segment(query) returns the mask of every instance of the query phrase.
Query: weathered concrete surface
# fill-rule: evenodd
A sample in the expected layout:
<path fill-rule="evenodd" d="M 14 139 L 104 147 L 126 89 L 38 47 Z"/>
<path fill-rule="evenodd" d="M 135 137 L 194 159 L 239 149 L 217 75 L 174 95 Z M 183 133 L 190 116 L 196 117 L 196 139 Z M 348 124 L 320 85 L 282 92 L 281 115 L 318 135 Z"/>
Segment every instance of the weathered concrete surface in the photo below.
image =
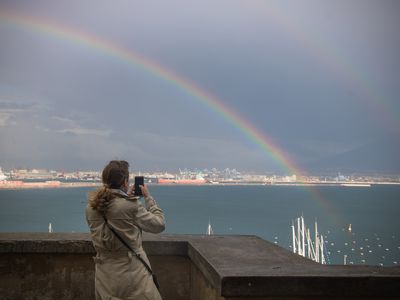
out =
<path fill-rule="evenodd" d="M 205 299 L 210 300 L 224 300 L 225 298 L 221 296 L 218 291 L 203 274 L 193 263 L 191 270 L 191 294 L 190 300 L 203 300 Z"/>
<path fill-rule="evenodd" d="M 94 263 L 92 258 L 95 252 L 88 234 L 50 233 L 0 233 L 0 299 L 94 299 Z M 190 299 L 190 282 L 191 262 L 187 255 L 187 242 L 173 241 L 166 241 L 161 243 L 157 241 L 155 246 L 151 240 L 144 245 L 147 250 L 153 269 L 156 273 L 161 285 L 161 292 L 164 298 L 180 300 Z"/>
<path fill-rule="evenodd" d="M 190 281 L 191 277 L 191 262 L 189 258 L 184 256 L 163 256 L 149 256 L 150 261 L 160 283 L 161 289 L 161 293 L 164 299 L 172 299 L 181 300 L 190 299 L 191 283 Z"/>
<path fill-rule="evenodd" d="M 22 299 L 26 300 L 35 299 L 94 299 L 94 289 L 89 287 L 94 287 L 94 274 L 93 261 L 90 256 L 81 254 L 51 254 L 29 253 L 2 253 L 0 261 L 0 299 Z"/>
<path fill-rule="evenodd" d="M 210 238 L 191 240 L 190 245 L 200 254 L 193 258 L 195 263 L 200 256 L 202 266 L 199 268 L 211 282 L 215 282 L 215 276 L 220 277 L 220 292 L 224 297 L 247 296 L 324 296 L 347 297 L 360 296 L 364 297 L 383 296 L 400 296 L 400 267 L 387 268 L 368 266 L 327 266 L 316 263 L 292 253 L 280 247 L 253 236 L 214 236 Z M 202 270 L 207 265 L 208 273 Z"/>
<path fill-rule="evenodd" d="M 400 298 L 400 267 L 344 266 L 324 266 L 301 257 L 273 244 L 254 236 L 212 236 L 190 235 L 144 235 L 144 245 L 155 271 L 159 277 L 165 299 L 279 299 L 322 299 L 328 297 L 335 299 L 349 299 L 364 298 L 379 299 L 383 297 Z M 93 264 L 89 265 L 90 257 L 95 254 L 88 234 L 36 233 L 0 233 L 0 252 L 10 256 L 8 260 L 2 253 L 0 261 L 0 293 L 6 290 L 4 282 L 11 284 L 13 277 L 16 282 L 12 286 L 26 289 L 30 283 L 35 281 L 33 277 L 22 276 L 21 265 L 29 266 L 35 264 L 27 253 L 44 255 L 49 253 L 48 260 L 56 260 L 65 255 L 65 262 L 81 256 L 85 257 L 80 269 L 76 266 L 70 271 L 78 270 L 80 274 L 87 272 L 86 276 L 93 277 Z M 57 280 L 50 277 L 53 286 L 61 289 L 64 282 L 64 290 L 75 289 L 75 284 L 79 284 L 80 275 L 69 281 L 56 268 L 68 270 L 61 262 L 55 269 L 44 268 L 43 275 L 47 272 L 60 278 L 60 287 Z M 91 282 L 85 281 L 86 289 L 91 290 Z M 43 287 L 38 276 L 38 289 Z M 20 263 L 19 269 L 11 266 Z M 75 290 L 80 293 L 81 287 Z M 10 262 L 17 259 L 20 262 Z M 72 299 L 66 297 L 61 299 Z"/>

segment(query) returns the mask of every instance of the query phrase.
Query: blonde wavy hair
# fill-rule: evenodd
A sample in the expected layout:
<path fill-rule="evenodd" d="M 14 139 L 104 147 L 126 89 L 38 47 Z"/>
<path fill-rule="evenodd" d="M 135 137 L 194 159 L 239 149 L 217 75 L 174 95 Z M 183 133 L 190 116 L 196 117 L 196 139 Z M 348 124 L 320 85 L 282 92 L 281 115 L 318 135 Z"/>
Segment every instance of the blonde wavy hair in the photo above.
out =
<path fill-rule="evenodd" d="M 103 186 L 98 189 L 94 191 L 89 193 L 89 203 L 92 208 L 104 214 L 105 214 L 107 210 L 109 205 L 116 196 L 111 189 L 120 189 L 124 184 L 126 180 L 129 180 L 129 162 L 122 160 L 113 160 L 108 163 L 105 167 L 102 172 L 102 178 Z"/>

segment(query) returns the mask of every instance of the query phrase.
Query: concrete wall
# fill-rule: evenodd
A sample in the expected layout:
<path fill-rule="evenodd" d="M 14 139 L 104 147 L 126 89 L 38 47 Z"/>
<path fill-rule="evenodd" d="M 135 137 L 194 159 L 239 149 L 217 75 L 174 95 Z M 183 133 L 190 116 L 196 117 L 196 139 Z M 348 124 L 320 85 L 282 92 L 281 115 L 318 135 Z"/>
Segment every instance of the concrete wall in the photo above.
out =
<path fill-rule="evenodd" d="M 205 300 L 203 299 L 212 300 L 223 300 L 224 298 L 220 296 L 218 290 L 211 283 L 196 266 L 192 263 L 191 274 L 191 291 L 189 299 L 194 300 Z"/>
<path fill-rule="evenodd" d="M 24 299 L 28 300 L 39 299 L 94 299 L 94 281 L 94 274 L 93 261 L 90 255 L 68 254 L 40 254 L 36 253 L 32 254 L 24 253 L 25 254 L 2 253 L 0 261 L 0 299 Z"/>
<path fill-rule="evenodd" d="M 161 284 L 161 291 L 164 299 L 179 300 L 183 299 L 200 300 L 225 300 L 300 299 L 365 299 L 400 298 L 400 267 L 389 268 L 366 266 L 323 266 L 293 254 L 286 250 L 254 236 L 147 235 L 144 240 L 144 247 Z M 95 254 L 88 234 L 8 233 L 0 233 L 0 299 L 94 299 L 94 264 L 92 258 Z"/>
<path fill-rule="evenodd" d="M 191 262 L 188 257 L 180 256 L 149 256 L 153 269 L 157 276 L 159 280 L 161 288 L 161 293 L 164 299 L 170 299 L 183 300 L 190 299 L 191 283 Z"/>
<path fill-rule="evenodd" d="M 22 254 L 2 253 L 0 259 L 0 299 L 24 299 L 28 300 L 39 299 L 94 299 L 94 266 L 92 256 L 87 254 L 58 254 L 52 253 L 47 254 L 27 253 Z M 172 299 L 181 300 L 190 299 L 191 273 L 191 262 L 187 257 L 177 256 L 150 256 L 151 263 L 158 276 L 161 287 L 161 292 L 165 299 Z"/>

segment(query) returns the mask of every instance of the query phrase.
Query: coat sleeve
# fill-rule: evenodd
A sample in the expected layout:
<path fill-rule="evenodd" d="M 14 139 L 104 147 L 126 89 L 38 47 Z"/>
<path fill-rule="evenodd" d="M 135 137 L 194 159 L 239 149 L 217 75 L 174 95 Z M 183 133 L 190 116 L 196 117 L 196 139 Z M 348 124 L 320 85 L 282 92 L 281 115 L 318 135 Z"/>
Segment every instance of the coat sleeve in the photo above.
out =
<path fill-rule="evenodd" d="M 159 233 L 165 230 L 165 223 L 164 214 L 162 210 L 156 205 L 152 206 L 147 210 L 140 202 L 136 214 L 134 222 L 143 230 L 147 232 L 154 233 Z"/>

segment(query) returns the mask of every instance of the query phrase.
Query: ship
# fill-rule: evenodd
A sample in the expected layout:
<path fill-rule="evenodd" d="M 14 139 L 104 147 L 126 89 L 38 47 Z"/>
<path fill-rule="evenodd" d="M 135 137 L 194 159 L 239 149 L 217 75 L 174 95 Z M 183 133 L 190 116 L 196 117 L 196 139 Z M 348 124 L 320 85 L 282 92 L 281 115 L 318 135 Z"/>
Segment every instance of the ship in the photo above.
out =
<path fill-rule="evenodd" d="M 203 178 L 187 179 L 167 179 L 159 178 L 158 181 L 159 184 L 173 184 L 192 185 L 199 185 L 207 183 L 205 182 L 207 181 Z"/>
<path fill-rule="evenodd" d="M 367 183 L 342 183 L 341 186 L 348 187 L 371 187 L 371 184 Z"/>
<path fill-rule="evenodd" d="M 204 184 L 207 182 L 200 173 L 193 173 L 189 171 L 185 170 L 180 170 L 180 175 L 175 177 L 176 178 L 167 177 L 169 178 L 158 178 L 158 183 L 161 184 L 168 184 L 195 185 L 199 185 Z"/>

